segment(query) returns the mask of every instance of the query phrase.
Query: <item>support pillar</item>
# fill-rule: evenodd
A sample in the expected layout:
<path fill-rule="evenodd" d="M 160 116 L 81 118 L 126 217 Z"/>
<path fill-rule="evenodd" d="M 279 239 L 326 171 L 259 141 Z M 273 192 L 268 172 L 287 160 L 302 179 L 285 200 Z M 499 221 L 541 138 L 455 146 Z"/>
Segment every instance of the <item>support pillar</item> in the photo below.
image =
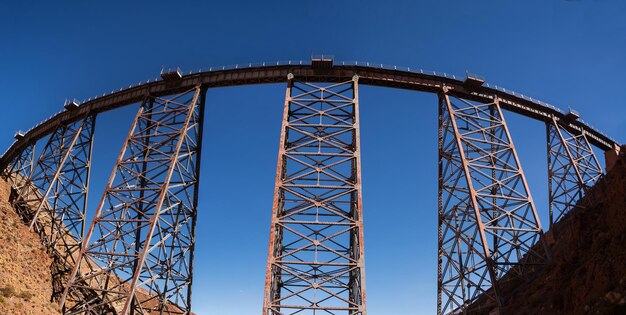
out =
<path fill-rule="evenodd" d="M 312 314 L 366 315 L 366 309 L 360 159 L 358 94 L 358 76 L 347 82 L 319 85 L 298 81 L 290 75 L 287 89 L 281 133 L 271 227 L 263 315 Z"/>
<path fill-rule="evenodd" d="M 438 314 L 466 314 L 475 310 L 488 311 L 502 307 L 505 303 L 499 289 L 504 276 L 523 276 L 526 267 L 547 262 L 546 254 L 533 248 L 542 234 L 542 228 L 523 172 L 497 98 L 491 103 L 483 104 L 455 97 L 446 89 L 439 95 L 439 239 Z"/>
<path fill-rule="evenodd" d="M 58 301 L 70 272 L 73 267 L 83 239 L 89 180 L 89 174 L 95 115 L 87 115 L 75 122 L 58 126 L 48 139 L 36 163 L 32 164 L 29 172 L 18 171 L 13 175 L 20 178 L 21 184 L 16 184 L 15 194 L 12 199 L 12 203 L 22 218 L 39 236 L 48 253 L 53 260 L 52 269 L 53 286 L 52 301 Z"/>
<path fill-rule="evenodd" d="M 68 287 L 65 291 L 61 303 L 66 314 L 106 314 L 111 311 L 118 315 L 139 314 L 189 314 L 191 310 L 192 256 L 195 238 L 195 227 L 199 178 L 199 157 L 201 142 L 202 110 L 205 90 L 200 87 L 179 94 L 166 97 L 146 97 L 138 112 L 105 190 L 79 256 L 79 262 L 72 271 Z"/>
<path fill-rule="evenodd" d="M 568 128 L 553 117 L 551 121 L 547 123 L 548 174 L 550 228 L 567 213 L 574 208 L 584 207 L 584 199 L 589 188 L 602 176 L 603 172 L 593 150 L 584 133 Z"/>

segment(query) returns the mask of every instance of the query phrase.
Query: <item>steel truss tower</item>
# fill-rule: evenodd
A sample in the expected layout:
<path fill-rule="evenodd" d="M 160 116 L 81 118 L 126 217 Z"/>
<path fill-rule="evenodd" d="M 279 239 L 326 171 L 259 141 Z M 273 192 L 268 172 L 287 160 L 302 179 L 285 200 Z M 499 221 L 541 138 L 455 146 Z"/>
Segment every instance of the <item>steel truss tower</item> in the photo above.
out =
<path fill-rule="evenodd" d="M 308 314 L 329 314 L 366 315 L 366 310 L 361 189 L 358 94 L 358 76 L 351 81 L 322 85 L 297 81 L 290 73 L 286 95 L 280 141 L 269 246 L 263 314 L 267 315 Z"/>
<path fill-rule="evenodd" d="M 36 162 L 32 163 L 35 151 L 31 145 L 9 168 L 14 191 L 12 201 L 21 217 L 38 234 L 48 253 L 53 258 L 52 271 L 53 288 L 52 299 L 58 300 L 62 292 L 83 240 L 90 165 L 95 116 L 88 115 L 73 123 L 59 125 L 49 138 Z"/>
<path fill-rule="evenodd" d="M 548 172 L 550 229 L 556 221 L 557 222 L 569 211 L 577 207 L 583 207 L 587 191 L 603 174 L 602 168 L 593 150 L 584 133 L 570 127 L 565 123 L 559 122 L 553 117 L 552 121 L 547 123 Z"/>
<path fill-rule="evenodd" d="M 530 192 L 497 98 L 491 103 L 485 104 L 455 97 L 445 88 L 439 96 L 439 241 L 438 314 L 451 313 L 466 314 L 469 308 L 482 293 L 486 296 L 492 306 L 500 307 L 503 302 L 498 290 L 499 284 L 505 274 L 523 276 L 525 267 L 546 262 L 547 258 L 544 252 L 533 247 L 541 236 L 542 230 Z"/>
<path fill-rule="evenodd" d="M 193 251 L 195 227 L 204 96 L 205 90 L 197 87 L 188 91 L 165 98 L 149 96 L 145 98 L 138 112 L 105 190 L 61 302 L 66 314 L 190 314 Z"/>

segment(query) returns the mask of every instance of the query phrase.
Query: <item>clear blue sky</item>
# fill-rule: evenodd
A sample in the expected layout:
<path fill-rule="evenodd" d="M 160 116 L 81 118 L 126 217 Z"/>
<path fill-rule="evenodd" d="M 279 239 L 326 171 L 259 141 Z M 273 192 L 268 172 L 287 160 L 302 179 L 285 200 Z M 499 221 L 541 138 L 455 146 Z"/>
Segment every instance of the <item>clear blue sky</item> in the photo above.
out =
<path fill-rule="evenodd" d="M 84 99 L 158 76 L 161 66 L 179 66 L 185 71 L 211 66 L 274 60 L 307 59 L 312 52 L 334 54 L 337 60 L 357 60 L 423 68 L 461 75 L 467 70 L 484 76 L 487 81 L 534 97 L 563 108 L 576 108 L 585 120 L 622 142 L 626 139 L 625 74 L 626 66 L 626 2 L 620 0 L 540 1 L 365 1 L 212 1 L 179 1 L 176 5 L 146 1 L 129 4 L 111 1 L 97 6 L 91 0 L 65 4 L 24 1 L 0 2 L 0 151 L 11 145 L 14 130 L 26 129 L 61 109 L 65 98 Z M 202 315 L 237 315 L 260 314 L 270 217 L 284 84 L 208 90 L 206 122 L 193 297 L 194 311 Z M 370 315 L 434 314 L 436 305 L 436 220 L 437 204 L 436 101 L 433 95 L 363 86 L 360 93 L 367 287 Z M 507 118 L 544 225 L 547 199 L 544 125 L 509 113 Z M 92 213 L 136 108 L 129 107 L 99 116 L 90 203 Z"/>

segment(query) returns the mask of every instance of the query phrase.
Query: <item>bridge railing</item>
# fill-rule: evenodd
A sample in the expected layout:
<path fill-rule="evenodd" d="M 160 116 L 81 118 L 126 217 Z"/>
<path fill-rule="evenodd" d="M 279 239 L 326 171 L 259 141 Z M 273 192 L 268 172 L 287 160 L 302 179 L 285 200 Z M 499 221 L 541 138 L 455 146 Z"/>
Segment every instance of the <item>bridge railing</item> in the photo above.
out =
<path fill-rule="evenodd" d="M 399 71 L 429 75 L 457 80 L 464 80 L 465 77 L 458 76 L 444 72 L 431 71 L 415 67 L 409 67 L 360 61 L 338 61 L 333 64 L 344 66 L 359 66 L 377 68 L 389 70 Z M 212 72 L 252 68 L 256 68 L 274 66 L 303 65 L 311 65 L 311 60 L 280 60 L 278 61 L 270 61 L 218 66 L 213 66 L 206 68 L 202 68 L 195 70 L 190 70 L 184 74 L 189 75 L 205 72 Z M 514 91 L 495 85 L 491 85 L 485 82 L 485 86 L 516 97 L 521 98 L 546 107 L 563 114 L 562 110 L 550 104 Z M 161 77 L 157 77 L 153 80 L 149 80 L 140 82 L 134 85 L 129 85 L 128 88 L 156 81 L 160 81 Z M 96 96 L 83 101 L 83 103 L 99 97 L 100 96 Z M 118 91 L 113 91 L 101 95 L 104 96 L 114 93 Z M 126 88 L 120 88 L 120 91 Z"/>
<path fill-rule="evenodd" d="M 431 71 L 415 67 L 408 67 L 360 61 L 336 61 L 333 65 L 350 66 L 359 66 L 406 72 L 413 73 L 417 73 L 457 80 L 464 80 L 465 77 L 458 76 L 444 72 Z M 281 60 L 275 61 L 249 63 L 219 66 L 213 66 L 196 70 L 190 70 L 184 74 L 189 75 L 205 72 L 213 72 L 251 68 L 257 68 L 275 66 L 304 65 L 305 66 L 311 65 L 311 60 Z M 514 91 L 488 83 L 484 83 L 484 86 L 537 104 L 553 110 L 562 114 L 565 113 L 560 109 L 550 104 Z M 113 90 L 108 93 L 104 93 L 100 96 L 95 96 L 82 101 L 81 104 L 85 103 L 97 98 L 106 96 L 121 91 L 152 82 L 161 81 L 159 76 L 154 79 L 150 79 L 145 82 L 141 81 L 136 84 L 131 84 L 127 87 L 123 87 L 118 90 Z M 618 142 L 607 135 L 581 119 L 577 120 L 585 126 L 595 130 L 602 135 L 616 143 Z M 63 112 L 63 110 L 58 112 L 29 129 L 26 133 L 42 124 L 49 119 Z"/>

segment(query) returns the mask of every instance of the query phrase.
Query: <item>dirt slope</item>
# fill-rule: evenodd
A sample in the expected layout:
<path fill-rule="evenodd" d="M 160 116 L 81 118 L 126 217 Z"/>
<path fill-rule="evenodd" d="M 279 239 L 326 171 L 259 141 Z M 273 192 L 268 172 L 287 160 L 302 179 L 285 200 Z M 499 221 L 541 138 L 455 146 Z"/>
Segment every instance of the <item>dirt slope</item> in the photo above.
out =
<path fill-rule="evenodd" d="M 40 243 L 35 233 L 29 231 L 8 202 L 10 190 L 10 185 L 0 178 L 0 314 L 34 314 L 38 315 L 59 314 L 58 306 L 50 301 L 52 290 L 51 272 L 50 268 L 51 260 Z"/>

